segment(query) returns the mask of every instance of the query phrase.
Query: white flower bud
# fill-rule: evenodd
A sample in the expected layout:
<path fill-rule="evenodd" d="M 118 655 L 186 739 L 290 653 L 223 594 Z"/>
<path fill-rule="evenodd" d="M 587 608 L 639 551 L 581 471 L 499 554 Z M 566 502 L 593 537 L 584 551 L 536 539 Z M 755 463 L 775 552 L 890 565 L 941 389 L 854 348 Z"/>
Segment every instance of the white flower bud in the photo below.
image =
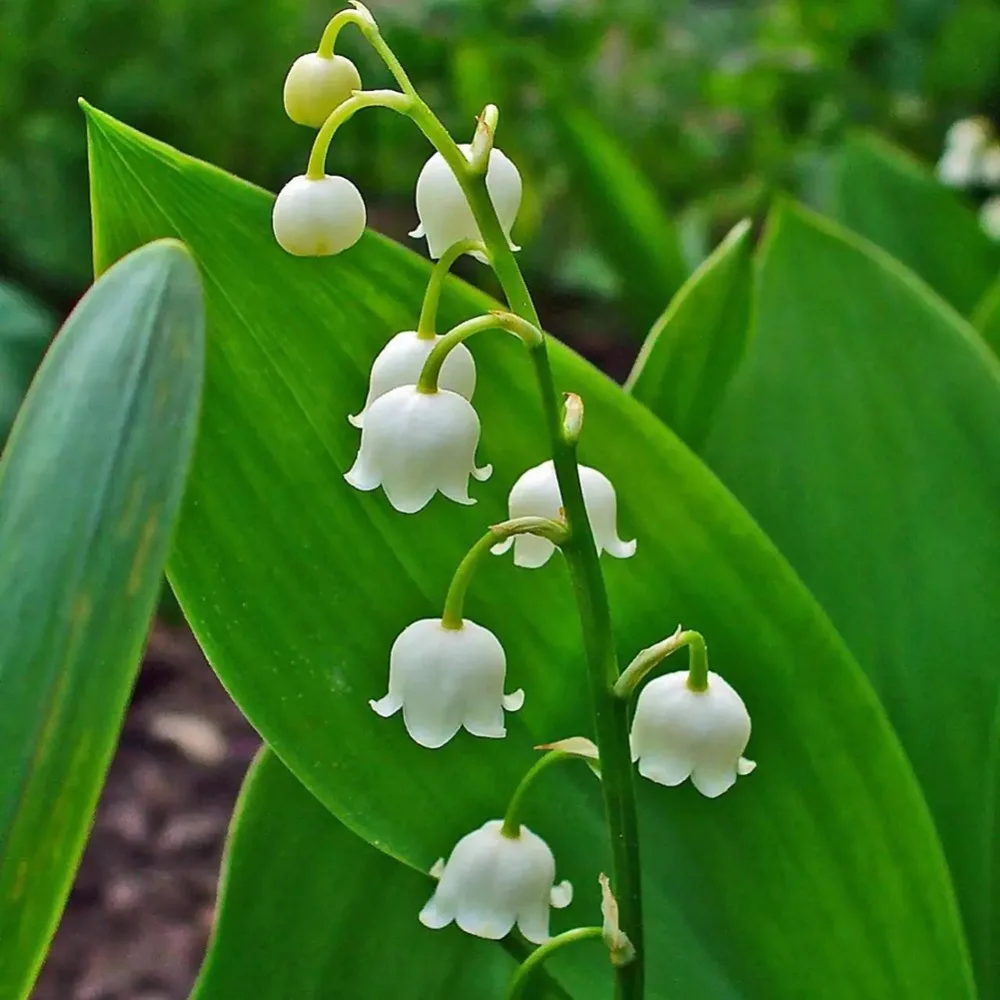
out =
<path fill-rule="evenodd" d="M 397 387 L 416 384 L 428 355 L 441 337 L 419 338 L 415 331 L 405 331 L 394 336 L 377 356 L 372 366 L 367 398 L 361 413 L 347 417 L 355 427 L 363 427 L 365 414 L 377 398 Z M 456 393 L 471 401 L 476 382 L 476 370 L 472 354 L 464 344 L 459 344 L 448 353 L 439 376 L 439 387 Z"/>
<path fill-rule="evenodd" d="M 616 558 L 629 558 L 636 552 L 636 540 L 622 541 L 617 535 L 617 502 L 614 487 L 601 472 L 586 466 L 579 466 L 579 472 L 585 505 L 598 551 L 604 551 Z M 562 500 L 553 462 L 549 460 L 523 473 L 510 492 L 508 504 L 510 519 L 530 516 L 543 517 L 558 521 L 563 518 Z M 513 544 L 515 565 L 527 568 L 538 568 L 547 562 L 555 547 L 551 541 L 531 534 L 520 534 L 497 544 L 490 550 L 495 554 L 504 554 Z"/>
<path fill-rule="evenodd" d="M 985 201 L 980 209 L 979 216 L 981 228 L 993 240 L 1000 241 L 1000 196 L 994 196 Z"/>
<path fill-rule="evenodd" d="M 332 112 L 362 86 L 360 76 L 354 64 L 348 59 L 338 54 L 328 58 L 313 52 L 301 56 L 293 63 L 285 79 L 283 95 L 286 114 L 296 123 L 318 129 Z"/>
<path fill-rule="evenodd" d="M 427 237 L 429 256 L 437 260 L 449 247 L 462 240 L 482 241 L 482 237 L 467 200 L 454 174 L 440 153 L 434 153 L 421 170 L 416 187 L 416 207 L 420 225 L 410 235 L 416 238 Z M 487 189 L 504 233 L 510 243 L 510 233 L 520 206 L 522 190 L 521 178 L 516 167 L 506 155 L 494 147 L 491 151 L 486 177 Z M 471 144 L 458 146 L 468 160 L 471 152 Z M 484 260 L 482 254 L 474 253 L 477 259 Z M 520 249 L 511 243 L 512 249 Z"/>
<path fill-rule="evenodd" d="M 690 777 L 693 785 L 706 797 L 718 797 L 734 784 L 737 776 L 750 773 L 756 765 L 741 756 L 751 735 L 751 722 L 746 706 L 735 690 L 719 675 L 709 671 L 706 691 L 693 691 L 688 686 L 689 671 L 677 671 L 655 678 L 642 689 L 636 704 L 631 734 L 632 759 L 637 761 L 640 774 L 660 784 L 674 787 Z"/>
<path fill-rule="evenodd" d="M 433 929 L 440 929 L 455 921 L 464 932 L 494 941 L 504 938 L 516 923 L 524 937 L 532 943 L 541 944 L 548 940 L 550 907 L 564 908 L 572 901 L 572 887 L 568 880 L 554 886 L 556 868 L 553 854 L 545 842 L 522 824 L 518 837 L 504 836 L 501 820 L 492 820 L 460 839 L 447 861 L 439 860 L 431 872 L 440 880 L 433 895 L 418 915 L 422 924 Z"/>
<path fill-rule="evenodd" d="M 464 619 L 459 629 L 446 628 L 440 619 L 423 619 L 411 624 L 398 636 L 391 649 L 388 694 L 370 705 L 381 717 L 389 717 L 401 709 L 407 733 L 421 746 L 435 749 L 444 745 L 463 727 L 474 736 L 500 739 L 506 735 L 503 711 L 517 711 L 523 705 L 524 695 L 520 689 L 507 696 L 503 691 L 506 669 L 506 657 L 500 642 L 492 632 L 473 622 Z"/>
<path fill-rule="evenodd" d="M 303 175 L 291 179 L 280 191 L 273 207 L 272 222 L 275 239 L 288 253 L 299 256 L 322 256 L 336 254 L 354 245 L 363 234 L 366 223 L 366 209 L 361 195 L 356 186 L 344 177 L 327 175 L 319 179 L 312 179 Z"/>
<path fill-rule="evenodd" d="M 446 390 L 429 393 L 420 392 L 414 384 L 393 389 L 376 399 L 365 414 L 360 447 L 355 463 L 344 478 L 358 490 L 369 491 L 382 486 L 391 506 L 403 513 L 414 513 L 422 509 L 438 491 L 458 503 L 469 505 L 476 501 L 468 496 L 468 480 L 470 475 L 481 481 L 488 479 L 493 467 L 476 468 L 475 454 L 480 434 L 480 422 L 472 405 L 459 394 Z"/>

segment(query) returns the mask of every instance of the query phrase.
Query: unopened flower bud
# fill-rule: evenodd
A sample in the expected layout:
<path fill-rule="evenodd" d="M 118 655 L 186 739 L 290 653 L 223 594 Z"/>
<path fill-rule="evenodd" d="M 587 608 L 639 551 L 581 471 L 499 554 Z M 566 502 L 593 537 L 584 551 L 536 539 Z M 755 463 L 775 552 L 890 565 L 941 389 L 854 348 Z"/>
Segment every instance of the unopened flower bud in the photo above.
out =
<path fill-rule="evenodd" d="M 614 487 L 601 472 L 586 466 L 578 466 L 585 505 L 598 551 L 604 551 L 616 558 L 629 558 L 636 552 L 636 540 L 624 541 L 617 536 L 617 502 Z M 563 519 L 562 500 L 553 462 L 549 460 L 523 473 L 511 490 L 508 503 L 510 519 L 530 516 L 544 517 L 556 521 Z M 499 543 L 491 549 L 494 554 L 506 553 L 513 544 L 515 565 L 527 568 L 538 568 L 546 563 L 554 550 L 553 542 L 535 535 L 521 534 Z"/>
<path fill-rule="evenodd" d="M 455 921 L 464 932 L 487 939 L 499 940 L 505 937 L 516 923 L 524 937 L 532 943 L 541 944 L 548 940 L 550 907 L 564 908 L 572 901 L 572 885 L 567 881 L 554 885 L 556 871 L 554 856 L 545 841 L 521 824 L 517 837 L 505 836 L 501 820 L 492 820 L 459 840 L 447 861 L 439 860 L 431 872 L 440 879 L 435 892 L 418 916 L 422 924 L 433 929 L 440 929 Z"/>
<path fill-rule="evenodd" d="M 302 175 L 292 179 L 283 187 L 274 204 L 272 215 L 273 232 L 278 243 L 289 253 L 299 256 L 323 256 L 336 254 L 354 245 L 363 234 L 366 223 L 366 209 L 361 194 L 352 182 L 343 177 L 329 175 L 315 179 Z"/>
<path fill-rule="evenodd" d="M 318 129 L 332 112 L 362 86 L 358 70 L 350 60 L 340 55 L 326 56 L 313 52 L 301 56 L 293 63 L 285 79 L 283 96 L 286 113 L 296 123 Z"/>
<path fill-rule="evenodd" d="M 376 399 L 395 388 L 416 384 L 428 355 L 441 337 L 421 338 L 413 331 L 404 331 L 394 336 L 377 356 L 372 366 L 367 399 L 361 412 L 348 418 L 353 425 L 359 428 L 363 426 L 365 414 Z M 439 387 L 456 393 L 471 400 L 476 382 L 476 370 L 472 354 L 464 344 L 459 344 L 450 350 L 440 371 Z"/>
<path fill-rule="evenodd" d="M 689 671 L 677 671 L 655 678 L 642 689 L 637 700 L 631 734 L 632 754 L 641 775 L 666 786 L 677 786 L 690 777 L 693 785 L 706 797 L 718 797 L 735 783 L 737 776 L 750 773 L 756 765 L 741 756 L 750 738 L 751 722 L 746 706 L 738 694 L 721 676 L 709 671 L 705 691 L 692 690 L 688 683 Z"/>
<path fill-rule="evenodd" d="M 460 628 L 446 628 L 440 619 L 424 619 L 410 624 L 397 638 L 391 650 L 388 694 L 370 705 L 381 717 L 389 717 L 401 709 L 407 733 L 421 746 L 435 749 L 444 745 L 463 727 L 474 736 L 500 739 L 506 735 L 504 711 L 517 711 L 524 704 L 523 690 L 504 695 L 506 659 L 502 645 L 491 631 L 469 620 L 463 620 Z"/>
<path fill-rule="evenodd" d="M 420 225 L 410 235 L 416 238 L 427 237 L 429 255 L 436 260 L 454 244 L 464 240 L 482 241 L 482 236 L 466 197 L 455 175 L 440 153 L 434 153 L 421 170 L 416 187 L 416 207 Z M 508 240 L 520 206 L 522 191 L 522 182 L 517 168 L 505 154 L 494 148 L 490 153 L 486 177 L 486 187 L 504 233 Z M 471 154 L 471 144 L 461 144 L 459 148 L 468 160 Z M 472 253 L 477 259 L 486 260 L 481 253 Z"/>
<path fill-rule="evenodd" d="M 469 475 L 481 481 L 488 479 L 493 467 L 476 468 L 475 454 L 480 434 L 480 421 L 472 405 L 462 395 L 443 389 L 430 393 L 420 392 L 414 384 L 393 389 L 376 399 L 365 413 L 360 448 L 354 465 L 344 477 L 356 489 L 368 491 L 382 486 L 391 506 L 403 513 L 414 513 L 422 509 L 438 491 L 456 502 L 467 505 L 475 503 L 468 493 Z"/>

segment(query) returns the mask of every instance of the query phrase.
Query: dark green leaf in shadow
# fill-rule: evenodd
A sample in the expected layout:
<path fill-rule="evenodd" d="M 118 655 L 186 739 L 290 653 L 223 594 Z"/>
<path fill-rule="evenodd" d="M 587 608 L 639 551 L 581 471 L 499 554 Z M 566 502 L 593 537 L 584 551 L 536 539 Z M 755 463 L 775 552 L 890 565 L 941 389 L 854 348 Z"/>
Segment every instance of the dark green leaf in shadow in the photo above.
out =
<path fill-rule="evenodd" d="M 0 282 L 0 448 L 5 439 L 33 375 L 38 366 L 55 329 L 55 321 L 48 311 L 23 292 L 6 282 Z"/>
<path fill-rule="evenodd" d="M 985 997 L 995 997 L 989 985 L 997 952 L 987 927 L 997 880 L 990 861 L 997 832 L 986 804 L 992 796 L 993 721 L 1000 683 L 997 665 L 1000 627 L 1000 367 L 968 325 L 895 260 L 846 231 L 794 208 L 783 208 L 773 217 L 762 255 L 756 326 L 750 349 L 721 407 L 704 454 L 775 540 L 831 615 L 876 686 L 923 785 L 949 858 Z"/>
<path fill-rule="evenodd" d="M 264 749 L 252 766 L 235 812 L 225 855 L 216 927 L 192 1000 L 229 1000 L 242 997 L 258 1000 L 386 1000 L 423 1000 L 501 996 L 515 965 L 500 945 L 467 936 L 453 926 L 441 931 L 427 930 L 416 917 L 434 887 L 431 879 L 371 847 L 332 816 L 297 780 L 272 752 Z"/>
<path fill-rule="evenodd" d="M 708 433 L 717 406 L 742 357 L 748 336 L 752 282 L 750 222 L 746 221 L 737 225 L 683 286 L 649 334 L 624 387 L 649 408 L 692 448 L 698 450 Z"/>
<path fill-rule="evenodd" d="M 1000 247 L 983 234 L 974 211 L 906 152 L 871 134 L 850 136 L 840 154 L 836 171 L 833 216 L 843 224 L 875 243 L 909 267 L 964 315 L 970 313 L 1000 269 Z"/>
<path fill-rule="evenodd" d="M 199 277 L 187 250 L 172 240 L 137 250 L 107 273 L 82 300 L 54 342 L 16 420 L 0 470 L 0 996 L 14 1000 L 27 994 L 69 889 L 118 732 L 154 605 L 192 451 L 203 368 L 203 306 Z"/>
<path fill-rule="evenodd" d="M 615 269 L 621 281 L 625 304 L 639 330 L 649 329 L 688 275 L 676 229 L 649 180 L 619 142 L 593 114 L 563 98 L 550 101 L 551 118 L 560 141 L 560 149 L 572 172 L 574 187 L 582 196 L 581 211 L 594 243 Z"/>
<path fill-rule="evenodd" d="M 89 110 L 98 266 L 151 234 L 184 234 L 206 277 L 209 344 L 203 428 L 170 574 L 188 620 L 227 687 L 290 770 L 348 827 L 374 845 L 424 871 L 463 834 L 500 813 L 538 743 L 591 731 L 575 608 L 559 560 L 534 573 L 491 559 L 469 595 L 468 616 L 497 632 L 507 651 L 511 687 L 526 688 L 525 708 L 509 717 L 506 741 L 459 736 L 437 752 L 409 741 L 399 720 L 378 719 L 366 702 L 385 693 L 389 645 L 405 625 L 438 612 L 453 567 L 484 526 L 505 516 L 507 490 L 524 468 L 546 456 L 540 412 L 528 362 L 515 338 L 486 335 L 472 344 L 480 373 L 475 402 L 483 423 L 482 459 L 494 462 L 493 480 L 474 489 L 480 503 L 463 508 L 438 498 L 417 516 L 396 515 L 380 495 L 359 494 L 342 481 L 359 441 L 345 417 L 363 399 L 370 362 L 392 332 L 412 327 L 428 272 L 426 261 L 371 233 L 338 258 L 292 259 L 272 243 L 270 196 Z M 873 693 L 810 595 L 733 498 L 651 413 L 563 346 L 551 342 L 558 387 L 583 393 L 588 411 L 582 454 L 617 484 L 623 532 L 640 536 L 635 559 L 605 564 L 622 656 L 630 655 L 684 621 L 709 635 L 715 665 L 740 689 L 754 713 L 757 773 L 717 801 L 641 783 L 650 1000 L 736 1000 L 966 998 L 972 992 L 951 886 L 921 793 Z M 608 865 L 606 834 L 596 779 L 582 766 L 549 773 L 528 805 L 526 821 L 553 846 L 561 875 L 577 888 L 573 906 L 554 915 L 554 931 L 597 919 L 597 874 Z M 610 990 L 607 962 L 583 946 L 553 970 L 577 1000 L 604 1000 Z M 444 290 L 442 326 L 492 304 L 455 280 Z"/>

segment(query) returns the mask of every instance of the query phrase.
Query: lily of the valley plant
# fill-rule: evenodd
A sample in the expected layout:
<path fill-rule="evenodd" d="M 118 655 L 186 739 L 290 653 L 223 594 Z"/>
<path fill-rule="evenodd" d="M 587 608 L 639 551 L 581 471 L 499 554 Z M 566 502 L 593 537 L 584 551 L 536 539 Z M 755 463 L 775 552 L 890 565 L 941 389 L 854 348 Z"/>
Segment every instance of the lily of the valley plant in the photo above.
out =
<path fill-rule="evenodd" d="M 709 668 L 702 635 L 681 628 L 619 669 L 600 557 L 631 558 L 638 542 L 619 537 L 615 487 L 599 470 L 578 464 L 576 449 L 584 427 L 584 400 L 572 393 L 557 399 L 540 321 L 517 263 L 511 235 L 521 200 L 521 178 L 515 165 L 495 144 L 499 113 L 492 104 L 483 110 L 470 144 L 457 143 L 418 94 L 367 10 L 358 3 L 330 20 L 317 50 L 294 61 L 284 86 L 285 107 L 293 121 L 318 128 L 305 174 L 289 181 L 273 205 L 273 230 L 279 244 L 294 255 L 315 256 L 346 252 L 363 234 L 367 209 L 353 181 L 326 173 L 326 155 L 338 129 L 362 108 L 385 107 L 410 118 L 435 148 L 416 179 L 416 238 L 424 238 L 435 264 L 415 331 L 386 331 L 386 347 L 373 359 L 367 396 L 347 418 L 360 430 L 358 454 L 345 480 L 401 514 L 418 515 L 437 493 L 460 504 L 475 504 L 475 482 L 490 478 L 489 456 L 479 455 L 480 423 L 474 404 L 477 370 L 465 340 L 492 329 L 519 337 L 535 368 L 551 458 L 510 483 L 509 520 L 488 527 L 456 570 L 439 617 L 409 623 L 391 644 L 386 693 L 372 691 L 372 725 L 402 725 L 415 742 L 433 751 L 454 739 L 506 737 L 505 714 L 517 711 L 532 692 L 507 691 L 503 637 L 464 616 L 464 597 L 483 558 L 513 549 L 514 564 L 527 569 L 544 566 L 558 549 L 566 561 L 580 608 L 583 664 L 592 694 L 595 737 L 557 740 L 526 774 L 500 818 L 487 816 L 454 845 L 441 844 L 442 857 L 430 872 L 438 884 L 416 919 L 436 930 L 452 923 L 475 936 L 500 940 L 515 929 L 537 948 L 514 974 L 508 995 L 519 996 L 528 977 L 556 949 L 590 938 L 603 940 L 615 969 L 617 996 L 632 1000 L 643 997 L 643 924 L 635 793 L 636 774 L 666 787 L 689 780 L 704 796 L 718 797 L 755 766 L 743 757 L 751 732 L 750 716 L 737 691 Z M 544 839 L 522 822 L 531 783 L 553 762 L 588 758 L 603 787 L 613 867 L 600 892 L 579 894 L 600 907 L 600 920 L 550 936 L 550 909 L 570 906 L 574 887 L 557 879 L 558 861 Z M 440 334 L 435 320 L 442 283 L 453 263 L 465 254 L 492 268 L 507 299 L 507 309 L 471 318 Z M 355 24 L 394 75 L 399 90 L 363 90 L 356 67 L 334 51 L 339 31 Z M 643 681 L 666 657 L 688 647 L 689 669 Z"/>

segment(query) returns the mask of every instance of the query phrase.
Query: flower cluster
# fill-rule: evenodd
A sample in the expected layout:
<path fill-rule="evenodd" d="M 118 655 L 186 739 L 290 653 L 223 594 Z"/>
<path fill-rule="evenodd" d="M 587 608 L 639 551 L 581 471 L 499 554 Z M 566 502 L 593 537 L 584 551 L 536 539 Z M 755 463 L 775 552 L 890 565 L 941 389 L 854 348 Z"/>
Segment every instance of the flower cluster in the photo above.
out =
<path fill-rule="evenodd" d="M 987 191 L 996 191 L 1000 186 L 1000 143 L 991 124 L 987 119 L 977 117 L 958 120 L 951 125 L 945 137 L 944 149 L 936 168 L 938 178 L 943 183 L 954 188 L 975 188 Z M 980 223 L 983 230 L 993 239 L 1000 240 L 1000 195 L 993 194 L 980 205 Z"/>
<path fill-rule="evenodd" d="M 362 408 L 347 419 L 361 432 L 357 457 L 344 479 L 361 492 L 380 489 L 396 512 L 416 515 L 439 493 L 458 504 L 474 504 L 469 480 L 487 481 L 492 467 L 477 465 L 481 426 L 473 400 L 478 371 L 464 340 L 489 328 L 507 330 L 543 359 L 547 345 L 535 318 L 502 311 L 474 317 L 439 335 L 436 330 L 436 304 L 449 267 L 464 253 L 491 265 L 502 254 L 516 273 L 510 236 L 521 204 L 521 178 L 513 162 L 493 146 L 497 109 L 486 108 L 471 144 L 455 145 L 412 90 L 366 11 L 357 4 L 332 20 L 318 52 L 296 60 L 285 84 L 285 106 L 293 120 L 319 129 L 307 173 L 287 183 L 272 210 L 275 238 L 291 254 L 319 256 L 341 252 L 359 240 L 365 227 L 365 203 L 350 180 L 325 174 L 325 156 L 334 131 L 360 107 L 384 106 L 411 116 L 439 147 L 417 176 L 415 199 L 419 225 L 412 235 L 425 238 L 434 264 L 417 328 L 396 333 L 374 359 Z M 500 555 L 512 549 L 516 567 L 540 570 L 559 548 L 571 565 L 588 564 L 600 576 L 598 560 L 602 552 L 621 560 L 636 555 L 637 542 L 619 537 L 616 489 L 602 471 L 577 463 L 576 448 L 583 424 L 583 401 L 568 393 L 561 430 L 551 430 L 553 458 L 524 471 L 509 490 L 509 520 L 491 527 L 456 570 L 440 616 L 413 621 L 398 635 L 389 653 L 388 691 L 370 706 L 383 719 L 401 713 L 404 730 L 420 747 L 439 749 L 464 730 L 472 736 L 498 740 L 506 735 L 505 714 L 522 708 L 524 691 L 506 692 L 507 657 L 499 637 L 463 615 L 464 596 L 476 569 L 488 552 Z M 750 737 L 750 718 L 742 699 L 725 680 L 708 670 L 704 641 L 698 633 L 681 631 L 640 653 L 604 696 L 624 700 L 639 692 L 630 731 L 621 731 L 642 776 L 667 787 L 690 781 L 704 796 L 716 798 L 754 767 L 742 756 Z M 519 821 L 522 795 L 543 767 L 555 760 L 599 756 L 600 748 L 579 737 L 557 744 L 527 773 L 502 820 L 493 819 L 464 837 L 431 871 L 438 885 L 418 918 L 431 929 L 454 923 L 470 934 L 497 940 L 517 925 L 529 942 L 548 941 L 550 907 L 567 907 L 573 895 L 569 882 L 556 883 L 556 864 L 548 844 Z M 393 70 L 404 92 L 362 91 L 356 69 L 332 51 L 336 33 L 345 22 L 357 24 Z M 605 879 L 603 935 L 615 961 L 633 961 L 634 954 Z M 666 657 L 685 646 L 690 652 L 690 669 L 661 676 L 639 689 L 641 681 Z M 554 390 L 545 375 L 539 384 L 555 413 Z"/>

